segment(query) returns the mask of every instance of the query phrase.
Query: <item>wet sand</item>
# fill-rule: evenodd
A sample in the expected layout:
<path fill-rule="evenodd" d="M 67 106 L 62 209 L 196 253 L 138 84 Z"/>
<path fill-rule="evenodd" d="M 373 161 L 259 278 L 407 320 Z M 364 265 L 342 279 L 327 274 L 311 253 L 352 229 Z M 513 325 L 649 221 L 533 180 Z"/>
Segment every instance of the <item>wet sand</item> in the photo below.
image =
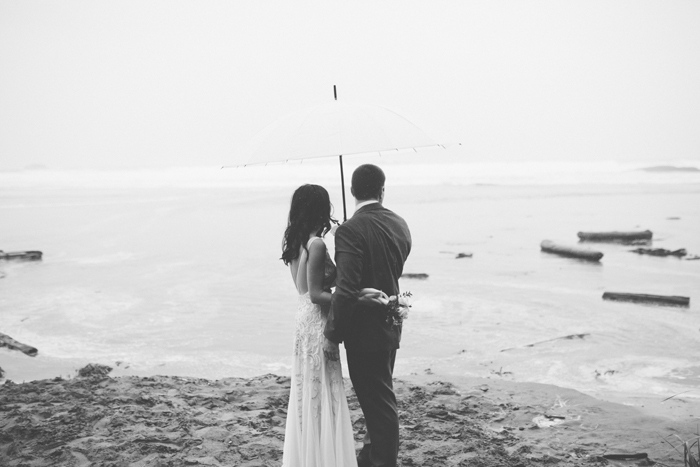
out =
<path fill-rule="evenodd" d="M 19 384 L 7 381 L 0 388 L 0 466 L 169 466 L 192 465 L 231 466 L 281 466 L 284 429 L 290 379 L 276 375 L 215 380 L 166 376 L 141 377 L 125 376 L 112 378 L 94 371 L 91 376 L 35 381 Z M 643 409 L 598 400 L 577 391 L 548 385 L 466 377 L 449 379 L 425 374 L 394 380 L 400 410 L 401 466 L 533 466 L 650 465 L 654 462 L 670 466 L 683 466 L 683 441 L 696 437 L 700 420 L 700 400 L 680 395 L 664 402 L 651 400 Z M 345 384 L 359 448 L 365 422 L 348 380 Z M 638 455 L 628 460 L 603 457 L 622 454 Z"/>

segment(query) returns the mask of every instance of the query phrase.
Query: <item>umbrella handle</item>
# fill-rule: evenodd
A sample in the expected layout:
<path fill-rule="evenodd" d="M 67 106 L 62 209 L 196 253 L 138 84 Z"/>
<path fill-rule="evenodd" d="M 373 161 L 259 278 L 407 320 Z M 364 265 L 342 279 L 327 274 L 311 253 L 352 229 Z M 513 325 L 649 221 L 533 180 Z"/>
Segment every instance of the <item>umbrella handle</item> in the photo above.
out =
<path fill-rule="evenodd" d="M 341 178 L 341 187 L 343 206 L 343 222 L 347 221 L 346 206 L 345 190 L 344 185 L 344 173 L 343 168 L 342 155 L 339 155 L 340 170 Z"/>

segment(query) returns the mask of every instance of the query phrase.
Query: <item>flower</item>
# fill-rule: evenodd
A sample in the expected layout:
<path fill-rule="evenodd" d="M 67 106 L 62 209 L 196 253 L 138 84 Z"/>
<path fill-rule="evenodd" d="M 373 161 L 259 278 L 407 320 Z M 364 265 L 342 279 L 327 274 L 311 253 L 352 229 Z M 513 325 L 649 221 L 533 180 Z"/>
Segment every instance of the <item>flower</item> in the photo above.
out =
<path fill-rule="evenodd" d="M 402 324 L 403 320 L 408 318 L 408 311 L 411 306 L 409 298 L 413 296 L 409 290 L 397 296 L 390 296 L 387 306 L 387 316 L 386 321 L 393 327 L 399 326 Z"/>

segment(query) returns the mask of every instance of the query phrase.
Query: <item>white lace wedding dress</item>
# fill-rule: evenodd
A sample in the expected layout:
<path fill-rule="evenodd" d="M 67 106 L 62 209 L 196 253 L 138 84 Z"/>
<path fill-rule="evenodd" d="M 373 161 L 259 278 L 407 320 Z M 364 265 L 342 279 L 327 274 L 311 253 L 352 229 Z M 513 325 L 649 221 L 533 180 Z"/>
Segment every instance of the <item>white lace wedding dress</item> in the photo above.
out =
<path fill-rule="evenodd" d="M 343 381 L 340 361 L 329 361 L 323 353 L 325 317 L 319 305 L 312 303 L 308 292 L 300 293 L 296 318 L 290 397 L 287 414 L 283 459 L 283 467 L 357 467 L 352 426 Z M 335 279 L 335 267 L 327 253 L 324 286 Z M 302 250 L 296 277 L 299 284 L 299 274 L 306 274 L 307 252 Z M 319 237 L 313 237 L 308 243 L 307 248 Z"/>

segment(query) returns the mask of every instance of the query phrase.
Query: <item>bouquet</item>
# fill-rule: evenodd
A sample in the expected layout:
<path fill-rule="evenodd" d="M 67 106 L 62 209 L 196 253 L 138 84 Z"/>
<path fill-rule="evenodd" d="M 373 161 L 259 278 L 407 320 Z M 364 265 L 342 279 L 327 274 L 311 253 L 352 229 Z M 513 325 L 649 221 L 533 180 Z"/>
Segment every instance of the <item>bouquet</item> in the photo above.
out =
<path fill-rule="evenodd" d="M 360 291 L 359 299 L 362 301 L 371 302 L 383 305 L 386 316 L 386 322 L 393 327 L 400 326 L 405 318 L 407 320 L 409 308 L 411 308 L 410 299 L 412 295 L 410 291 L 405 292 L 401 294 L 388 297 L 384 292 L 377 289 L 371 288 L 365 288 Z"/>
<path fill-rule="evenodd" d="M 408 318 L 408 311 L 411 306 L 409 298 L 413 296 L 409 290 L 397 296 L 390 296 L 387 305 L 387 317 L 386 319 L 387 323 L 394 327 L 401 325 L 404 320 Z"/>

